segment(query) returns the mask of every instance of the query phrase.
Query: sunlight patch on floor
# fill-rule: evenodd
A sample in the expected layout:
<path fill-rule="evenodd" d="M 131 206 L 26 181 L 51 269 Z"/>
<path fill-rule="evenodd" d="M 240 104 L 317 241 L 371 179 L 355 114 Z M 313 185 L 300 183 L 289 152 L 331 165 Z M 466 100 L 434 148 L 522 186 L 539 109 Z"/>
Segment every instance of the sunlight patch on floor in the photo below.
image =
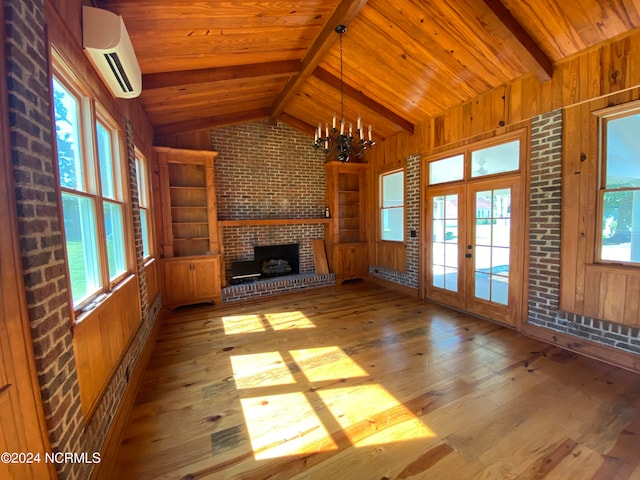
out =
<path fill-rule="evenodd" d="M 316 415 L 313 408 L 303 393 L 294 393 L 242 399 L 241 402 L 255 458 L 257 460 L 293 455 L 307 454 L 333 450 L 338 448 L 321 421 Z"/>
<path fill-rule="evenodd" d="M 298 329 L 315 328 L 315 324 L 303 313 L 299 311 L 291 311 L 293 312 L 269 313 L 264 314 L 264 318 L 268 321 L 269 325 L 276 331 L 288 329 Z"/>
<path fill-rule="evenodd" d="M 366 378 L 370 375 L 337 346 L 331 346 L 278 352 L 230 356 L 238 390 L 252 389 L 250 398 L 241 398 L 241 404 L 256 460 L 332 450 L 345 447 L 344 442 L 357 447 L 380 445 L 396 442 L 437 437 L 435 433 L 381 385 L 368 383 L 363 385 L 343 386 L 348 379 Z M 256 387 L 263 395 L 256 396 Z"/>
<path fill-rule="evenodd" d="M 235 355 L 230 357 L 232 365 L 235 381 L 237 388 L 242 389 L 260 387 L 266 387 L 278 385 L 293 384 L 295 380 L 284 360 L 280 352 L 267 352 L 263 353 L 242 355 Z"/>
<path fill-rule="evenodd" d="M 352 444 L 360 447 L 390 443 L 398 441 L 436 437 L 435 433 L 430 429 L 382 386 L 374 384 L 343 388 L 337 388 L 317 391 L 320 396 L 340 425 Z"/>
<path fill-rule="evenodd" d="M 229 335 L 249 333 L 262 332 L 266 331 L 266 330 L 261 320 L 261 315 L 236 315 L 232 316 L 226 316 L 222 317 L 225 334 Z"/>
<path fill-rule="evenodd" d="M 367 376 L 369 375 L 340 348 L 336 346 L 294 350 L 289 352 L 297 363 L 300 369 L 310 382 L 317 382 Z"/>

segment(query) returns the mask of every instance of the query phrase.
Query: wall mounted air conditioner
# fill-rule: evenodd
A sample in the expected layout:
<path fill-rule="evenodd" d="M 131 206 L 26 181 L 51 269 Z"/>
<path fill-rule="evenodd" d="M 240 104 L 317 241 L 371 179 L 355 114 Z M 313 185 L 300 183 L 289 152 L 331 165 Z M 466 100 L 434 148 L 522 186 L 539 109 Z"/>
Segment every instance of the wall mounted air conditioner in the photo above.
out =
<path fill-rule="evenodd" d="M 141 71 L 122 17 L 110 11 L 93 7 L 83 6 L 83 46 L 94 66 L 107 86 L 116 98 L 133 98 L 140 95 L 142 86 Z"/>

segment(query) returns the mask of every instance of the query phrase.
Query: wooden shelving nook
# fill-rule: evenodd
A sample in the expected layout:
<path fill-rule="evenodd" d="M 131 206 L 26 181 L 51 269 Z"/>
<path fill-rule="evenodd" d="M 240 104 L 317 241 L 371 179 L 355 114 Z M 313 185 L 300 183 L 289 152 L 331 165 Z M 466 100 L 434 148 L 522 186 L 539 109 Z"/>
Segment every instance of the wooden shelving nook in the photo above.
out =
<path fill-rule="evenodd" d="M 325 163 L 327 186 L 327 204 L 330 210 L 331 218 L 325 229 L 325 240 L 331 269 L 336 275 L 336 281 L 340 283 L 345 280 L 364 277 L 368 273 L 366 225 L 365 220 L 365 180 L 367 164 L 363 163 L 357 163 L 332 161 Z"/>
<path fill-rule="evenodd" d="M 179 149 L 164 147 L 154 147 L 159 170 L 161 211 L 160 222 L 162 226 L 160 252 L 163 259 L 163 303 L 171 307 L 186 304 L 208 301 L 217 302 L 221 300 L 220 263 L 220 251 L 214 178 L 214 161 L 218 152 Z"/>

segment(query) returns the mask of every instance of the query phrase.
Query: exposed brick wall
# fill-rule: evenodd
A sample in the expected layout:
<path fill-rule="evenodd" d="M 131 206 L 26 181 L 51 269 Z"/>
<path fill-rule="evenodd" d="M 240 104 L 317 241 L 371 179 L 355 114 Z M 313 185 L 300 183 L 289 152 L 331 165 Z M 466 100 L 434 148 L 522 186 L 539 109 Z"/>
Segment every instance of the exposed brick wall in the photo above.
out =
<path fill-rule="evenodd" d="M 61 226 L 58 211 L 57 178 L 52 146 L 53 138 L 47 60 L 48 52 L 44 40 L 44 4 L 42 0 L 27 2 L 19 0 L 5 0 L 7 27 L 6 51 L 7 55 L 9 116 L 22 263 L 34 351 L 45 415 L 54 451 L 80 451 L 84 449 L 84 427 L 72 341 L 70 313 Z M 76 470 L 86 474 L 87 467 L 64 464 L 57 466 L 60 478 L 75 478 Z"/>
<path fill-rule="evenodd" d="M 406 221 L 405 232 L 406 254 L 406 271 L 402 272 L 379 266 L 369 266 L 369 274 L 389 281 L 414 288 L 418 288 L 419 282 L 419 259 L 420 239 L 417 234 L 420 230 L 420 155 L 412 155 L 407 158 L 405 189 L 405 213 Z M 415 231 L 416 237 L 411 237 L 410 232 Z"/>
<path fill-rule="evenodd" d="M 312 149 L 312 139 L 282 124 L 274 125 L 258 122 L 211 130 L 212 149 L 220 153 L 215 161 L 217 208 L 218 219 L 300 218 L 323 217 L 325 205 L 325 187 L 324 156 Z"/>
<path fill-rule="evenodd" d="M 300 263 L 299 268 L 299 273 L 309 273 L 315 271 L 311 240 L 324 238 L 324 225 L 310 224 L 300 225 L 275 225 L 228 227 L 222 229 L 223 233 L 225 268 L 227 279 L 231 278 L 231 261 L 253 260 L 254 246 L 278 245 L 283 244 L 298 243 Z"/>
<path fill-rule="evenodd" d="M 138 331 L 89 423 L 85 421 L 81 406 L 75 359 L 72 345 L 71 308 L 67 280 L 57 185 L 57 163 L 53 150 L 53 131 L 48 72 L 48 47 L 45 43 L 44 14 L 44 0 L 5 0 L 9 119 L 21 255 L 30 324 L 41 396 L 53 451 L 82 453 L 99 451 L 128 381 L 128 376 L 138 359 L 160 307 L 157 303 L 145 316 L 142 327 Z M 139 216 L 133 164 L 132 132 L 129 125 L 127 130 L 130 182 L 134 204 L 133 222 L 136 235 L 136 255 L 140 267 L 142 253 Z M 55 465 L 60 480 L 89 478 L 93 465 L 69 462 Z M 140 280 L 143 299 L 146 291 L 143 276 Z"/>
<path fill-rule="evenodd" d="M 313 149 L 310 138 L 282 124 L 272 125 L 264 121 L 211 130 L 212 150 L 219 152 L 215 162 L 215 176 L 218 218 L 224 220 L 264 219 L 277 218 L 323 218 L 326 204 L 326 177 L 324 167 L 324 156 Z M 300 273 L 314 273 L 314 267 L 311 240 L 324 238 L 324 226 L 316 224 L 298 224 L 294 225 L 273 225 L 232 227 L 228 226 L 222 228 L 222 241 L 224 248 L 225 274 L 228 280 L 231 275 L 231 261 L 253 260 L 253 247 L 258 246 L 293 243 L 300 243 Z"/>
<path fill-rule="evenodd" d="M 530 248 L 528 315 L 527 322 L 609 346 L 640 354 L 640 329 L 627 327 L 609 322 L 559 310 L 560 278 L 560 257 L 562 142 L 562 109 L 532 118 L 531 148 L 530 234 Z"/>

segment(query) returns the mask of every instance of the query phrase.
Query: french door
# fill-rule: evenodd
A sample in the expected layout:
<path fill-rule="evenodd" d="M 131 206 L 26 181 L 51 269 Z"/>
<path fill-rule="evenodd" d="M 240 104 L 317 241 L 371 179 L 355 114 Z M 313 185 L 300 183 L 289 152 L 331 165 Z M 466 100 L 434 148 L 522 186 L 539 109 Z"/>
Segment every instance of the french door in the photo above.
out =
<path fill-rule="evenodd" d="M 426 247 L 426 297 L 506 324 L 515 325 L 521 309 L 522 280 L 525 256 L 523 250 L 520 174 L 506 177 L 469 181 L 453 185 L 429 188 L 426 193 L 427 242 Z"/>

